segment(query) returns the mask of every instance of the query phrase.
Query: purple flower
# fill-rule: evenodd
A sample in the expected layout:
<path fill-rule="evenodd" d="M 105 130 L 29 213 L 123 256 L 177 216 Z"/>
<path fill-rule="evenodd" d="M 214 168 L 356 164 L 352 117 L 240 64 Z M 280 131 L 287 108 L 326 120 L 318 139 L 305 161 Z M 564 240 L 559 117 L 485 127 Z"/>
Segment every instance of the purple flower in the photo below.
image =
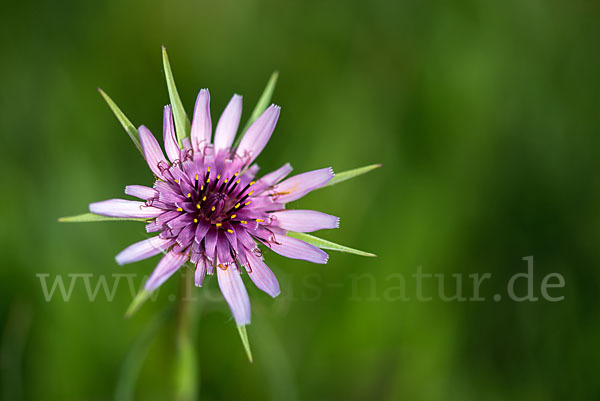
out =
<path fill-rule="evenodd" d="M 329 257 L 323 250 L 301 240 L 286 235 L 288 231 L 308 232 L 339 227 L 338 217 L 311 210 L 285 210 L 286 204 L 326 185 L 335 175 L 330 167 L 300 174 L 286 179 L 292 170 L 289 163 L 257 180 L 258 165 L 253 163 L 270 139 L 279 117 L 280 107 L 272 105 L 250 126 L 235 149 L 232 145 L 239 125 L 242 108 L 242 96 L 234 95 L 220 117 L 212 139 L 212 125 L 209 107 L 210 99 L 208 90 L 201 90 L 196 102 L 191 128 L 191 135 L 179 145 L 176 137 L 171 106 L 164 107 L 163 141 L 167 159 L 153 134 L 144 126 L 139 127 L 139 136 L 145 158 L 156 179 L 152 187 L 129 185 L 124 192 L 143 201 L 113 199 L 90 204 L 89 208 L 92 213 L 106 216 L 149 219 L 145 231 L 159 234 L 129 246 L 115 257 L 120 265 L 152 257 L 160 253 L 164 254 L 145 285 L 147 291 L 155 290 L 188 261 L 195 265 L 195 284 L 201 287 L 206 274 L 217 274 L 218 283 L 238 325 L 250 324 L 250 303 L 241 275 L 244 269 L 257 287 L 273 297 L 280 293 L 278 281 L 265 262 L 257 244 L 261 243 L 275 252 L 288 258 L 301 259 L 316 263 L 326 263 Z"/>

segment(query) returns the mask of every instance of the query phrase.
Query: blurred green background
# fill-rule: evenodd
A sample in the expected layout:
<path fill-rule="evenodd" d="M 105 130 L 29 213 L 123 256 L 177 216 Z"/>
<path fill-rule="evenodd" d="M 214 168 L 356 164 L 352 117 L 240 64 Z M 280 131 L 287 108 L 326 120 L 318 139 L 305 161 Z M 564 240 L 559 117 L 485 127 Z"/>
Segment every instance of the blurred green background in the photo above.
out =
<path fill-rule="evenodd" d="M 3 3 L 0 21 L 2 48 L 0 106 L 2 169 L 0 307 L 1 384 L 3 400 L 113 400 L 129 350 L 145 348 L 142 338 L 155 317 L 172 307 L 178 279 L 173 278 L 131 320 L 122 317 L 132 295 L 126 283 L 119 284 L 112 303 L 102 293 L 91 303 L 80 280 L 67 303 L 58 295 L 46 303 L 37 274 L 61 275 L 92 274 L 92 285 L 104 274 L 133 273 L 136 290 L 158 259 L 117 267 L 113 255 L 145 235 L 139 223 L 58 224 L 57 217 L 86 212 L 88 202 L 121 196 L 125 184 L 152 182 L 146 165 L 95 89 L 101 86 L 137 125 L 144 124 L 160 135 L 163 106 L 168 102 L 159 46 L 166 45 L 182 99 L 190 113 L 198 89 L 211 88 L 213 122 L 234 92 L 244 95 L 246 119 L 273 69 L 281 72 L 274 99 L 283 109 L 272 140 L 258 160 L 263 173 L 290 161 L 298 173 L 331 165 L 338 171 L 378 162 L 385 166 L 369 175 L 311 194 L 293 207 L 314 208 L 343 217 L 341 229 L 319 234 L 331 240 L 379 254 L 372 259 L 332 252 L 328 266 L 288 260 L 269 252 L 266 257 L 281 282 L 282 295 L 274 301 L 249 284 L 254 320 L 248 331 L 256 360 L 250 365 L 214 278 L 194 293 L 199 297 L 196 335 L 199 399 L 343 400 L 599 400 L 600 321 L 598 232 L 600 225 L 599 139 L 600 93 L 600 3 L 591 1 L 303 1 L 143 1 L 31 1 Z M 166 317 L 148 348 L 134 393 L 136 400 L 173 400 L 175 321 Z M 543 276 L 554 271 L 564 276 L 566 287 L 550 291 L 564 301 L 513 302 L 506 297 L 506 283 L 515 273 L 527 271 L 523 257 L 534 255 L 534 295 L 539 296 Z M 438 281 L 429 279 L 423 290 L 431 302 L 417 302 L 412 276 L 420 265 L 425 273 L 445 274 L 447 293 L 453 294 L 453 274 L 462 274 L 464 295 L 471 296 L 468 274 L 492 273 L 480 290 L 485 302 L 445 302 L 437 295 Z M 406 302 L 397 299 L 398 273 L 406 278 Z M 123 369 L 135 377 L 134 363 Z M 491 299 L 495 293 L 504 295 L 499 303 Z M 527 290 L 519 280 L 518 293 Z"/>

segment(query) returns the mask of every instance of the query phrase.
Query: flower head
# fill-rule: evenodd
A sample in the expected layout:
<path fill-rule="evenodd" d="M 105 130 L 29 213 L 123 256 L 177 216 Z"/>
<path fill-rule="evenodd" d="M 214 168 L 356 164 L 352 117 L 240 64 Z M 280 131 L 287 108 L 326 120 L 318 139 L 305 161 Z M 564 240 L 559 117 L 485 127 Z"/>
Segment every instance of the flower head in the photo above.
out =
<path fill-rule="evenodd" d="M 311 191 L 326 185 L 335 175 L 330 167 L 303 173 L 286 179 L 293 168 L 288 164 L 257 179 L 258 165 L 253 163 L 268 142 L 275 128 L 281 109 L 271 104 L 248 129 L 236 148 L 232 146 L 238 129 L 242 108 L 242 96 L 234 95 L 219 118 L 213 139 L 209 91 L 204 89 L 198 94 L 191 126 L 191 136 L 178 143 L 174 127 L 171 106 L 164 107 L 163 135 L 165 155 L 152 133 L 143 125 L 138 130 L 145 158 L 156 179 L 152 187 L 133 185 L 125 187 L 125 193 L 143 201 L 113 199 L 90 204 L 90 212 L 104 216 L 148 219 L 146 231 L 157 235 L 129 246 L 115 257 L 120 265 L 145 259 L 160 253 L 164 254 L 144 287 L 149 291 L 156 289 L 188 261 L 195 265 L 195 284 L 201 287 L 206 274 L 217 274 L 218 283 L 238 325 L 245 325 L 250 323 L 250 303 L 241 275 L 244 269 L 257 287 L 274 297 L 280 293 L 277 279 L 265 263 L 261 252 L 257 245 L 261 243 L 277 253 L 286 257 L 318 263 L 326 263 L 329 257 L 324 251 L 301 240 L 286 235 L 288 231 L 308 232 L 339 227 L 338 217 L 311 210 L 286 210 L 286 204 L 302 197 Z"/>

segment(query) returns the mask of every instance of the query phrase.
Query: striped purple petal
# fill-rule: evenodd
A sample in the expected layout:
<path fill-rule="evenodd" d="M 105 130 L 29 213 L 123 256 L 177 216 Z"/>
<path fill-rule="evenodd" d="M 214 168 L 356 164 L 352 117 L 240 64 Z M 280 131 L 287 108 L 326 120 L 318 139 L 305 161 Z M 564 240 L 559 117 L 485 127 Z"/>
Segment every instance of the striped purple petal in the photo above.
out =
<path fill-rule="evenodd" d="M 244 135 L 236 151 L 245 161 L 248 164 L 255 160 L 264 148 L 269 140 L 276 125 L 280 112 L 280 106 L 272 105 L 263 112 L 263 113 L 248 129 Z"/>
<path fill-rule="evenodd" d="M 221 116 L 216 127 L 214 142 L 215 154 L 222 150 L 229 150 L 234 140 L 240 121 L 242 110 L 242 96 L 235 94 L 231 99 Z"/>
<path fill-rule="evenodd" d="M 156 236 L 133 244 L 121 251 L 115 258 L 118 264 L 122 265 L 146 259 L 160 253 L 172 245 L 175 241 L 171 239 L 162 239 Z"/>
<path fill-rule="evenodd" d="M 199 93 L 196 101 L 191 129 L 191 141 L 194 151 L 200 151 L 206 146 L 210 144 L 212 127 L 210 112 L 210 95 L 208 89 L 202 89 Z"/>
<path fill-rule="evenodd" d="M 152 291 L 154 290 L 163 283 L 171 276 L 185 263 L 188 258 L 188 253 L 177 253 L 170 251 L 162 258 L 145 284 L 145 290 Z"/>
<path fill-rule="evenodd" d="M 92 203 L 89 206 L 90 212 L 95 214 L 112 217 L 133 218 L 154 218 L 164 213 L 164 210 L 155 207 L 149 206 L 142 202 L 119 199 L 112 199 L 104 201 Z"/>
<path fill-rule="evenodd" d="M 316 170 L 300 174 L 287 179 L 274 187 L 273 192 L 274 190 L 273 198 L 278 202 L 287 203 L 299 199 L 308 193 L 325 185 L 333 178 L 334 174 L 332 168 L 325 168 Z"/>
<path fill-rule="evenodd" d="M 129 185 L 125 187 L 125 194 L 139 198 L 139 199 L 148 200 L 157 196 L 158 192 L 154 189 L 146 186 L 136 185 Z"/>
<path fill-rule="evenodd" d="M 339 228 L 339 218 L 325 213 L 311 210 L 284 210 L 286 211 L 271 212 L 271 220 L 270 224 L 274 226 L 279 227 L 285 230 L 300 232 L 310 232 L 325 229 Z"/>
<path fill-rule="evenodd" d="M 168 156 L 171 162 L 175 162 L 175 161 L 180 159 L 180 149 L 177 142 L 171 107 L 168 105 L 164 107 L 163 120 L 163 137 L 165 149 Z"/>
<path fill-rule="evenodd" d="M 274 241 L 263 241 L 264 244 L 277 253 L 281 255 L 289 258 L 305 260 L 313 263 L 324 264 L 328 262 L 328 254 L 319 248 L 298 239 L 286 236 L 287 235 L 273 233 Z"/>
<path fill-rule="evenodd" d="M 246 325 L 250 324 L 251 317 L 250 308 L 250 303 L 248 295 L 239 272 L 234 266 L 226 269 L 217 268 L 217 276 L 220 289 L 231 310 L 237 325 Z"/>
<path fill-rule="evenodd" d="M 145 158 L 151 171 L 158 177 L 163 177 L 162 171 L 169 166 L 160 147 L 160 146 L 149 129 L 142 125 L 139 128 L 139 136 Z"/>
<path fill-rule="evenodd" d="M 207 269 L 206 261 L 204 258 L 200 258 L 196 264 L 194 279 L 195 286 L 202 287 L 203 282 L 207 271 Z"/>
<path fill-rule="evenodd" d="M 246 252 L 245 255 L 249 263 L 248 275 L 257 287 L 272 297 L 277 297 L 280 293 L 280 287 L 277 279 L 269 267 L 264 262 L 261 258 L 257 257 L 253 252 Z"/>

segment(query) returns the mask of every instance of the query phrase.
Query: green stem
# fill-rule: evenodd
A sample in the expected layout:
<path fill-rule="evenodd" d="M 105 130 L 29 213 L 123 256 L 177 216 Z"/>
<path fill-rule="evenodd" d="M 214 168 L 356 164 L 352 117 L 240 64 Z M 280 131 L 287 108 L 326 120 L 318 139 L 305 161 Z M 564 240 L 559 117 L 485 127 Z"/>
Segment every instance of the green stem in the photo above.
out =
<path fill-rule="evenodd" d="M 198 368 L 196 358 L 195 350 L 192 339 L 194 330 L 193 329 L 195 318 L 194 300 L 190 296 L 190 291 L 193 285 L 193 272 L 187 270 L 181 273 L 179 292 L 177 299 L 176 345 L 175 396 L 175 401 L 191 401 L 196 400 L 198 375 Z"/>

